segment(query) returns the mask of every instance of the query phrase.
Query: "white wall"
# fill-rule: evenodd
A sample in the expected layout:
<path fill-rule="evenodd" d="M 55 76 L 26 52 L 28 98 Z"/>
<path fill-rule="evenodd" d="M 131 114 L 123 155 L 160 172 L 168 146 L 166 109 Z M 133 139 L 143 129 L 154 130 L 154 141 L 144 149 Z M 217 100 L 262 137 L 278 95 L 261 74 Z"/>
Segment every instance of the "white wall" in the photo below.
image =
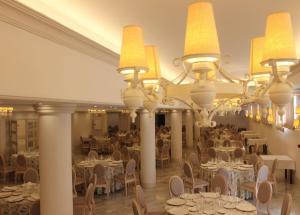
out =
<path fill-rule="evenodd" d="M 125 86 L 121 76 L 116 71 L 116 67 L 74 50 L 47 40 L 3 22 L 0 22 L 0 46 L 2 51 L 0 53 L 0 69 L 1 73 L 0 84 L 0 96 L 10 96 L 53 99 L 72 100 L 82 102 L 95 102 L 113 104 L 121 104 L 120 89 Z"/>
<path fill-rule="evenodd" d="M 299 131 L 287 130 L 284 132 L 277 130 L 276 128 L 252 121 L 250 121 L 250 130 L 254 130 L 260 134 L 267 139 L 269 150 L 271 154 L 281 154 L 290 156 L 290 157 L 296 161 L 296 175 L 297 179 L 300 179 L 300 150 L 297 146 L 300 142 L 300 133 Z"/>

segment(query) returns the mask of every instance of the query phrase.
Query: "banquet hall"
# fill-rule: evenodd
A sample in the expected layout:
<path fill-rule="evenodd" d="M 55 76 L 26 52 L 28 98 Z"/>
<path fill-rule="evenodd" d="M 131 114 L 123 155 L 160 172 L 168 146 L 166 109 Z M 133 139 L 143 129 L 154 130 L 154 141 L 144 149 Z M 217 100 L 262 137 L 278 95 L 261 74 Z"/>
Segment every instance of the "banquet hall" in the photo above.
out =
<path fill-rule="evenodd" d="M 300 215 L 300 11 L 299 0 L 255 0 L 249 1 L 231 0 L 62 0 L 0 0 L 0 211 L 0 215 L 213 215 Z"/>

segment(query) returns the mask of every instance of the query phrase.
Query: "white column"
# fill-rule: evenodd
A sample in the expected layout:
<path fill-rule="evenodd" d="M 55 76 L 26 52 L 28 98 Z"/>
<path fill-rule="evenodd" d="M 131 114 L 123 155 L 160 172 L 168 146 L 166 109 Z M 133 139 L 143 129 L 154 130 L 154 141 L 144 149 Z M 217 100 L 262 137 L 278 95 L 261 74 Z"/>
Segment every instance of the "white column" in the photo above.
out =
<path fill-rule="evenodd" d="M 39 115 L 39 149 L 40 157 L 39 161 L 40 177 L 40 194 L 41 214 L 46 215 L 60 215 L 73 214 L 72 176 L 71 142 L 71 114 L 74 109 L 73 105 L 40 105 L 36 108 Z"/>
<path fill-rule="evenodd" d="M 172 110 L 170 114 L 171 128 L 171 158 L 173 161 L 180 162 L 182 161 L 182 112 L 179 110 Z"/>
<path fill-rule="evenodd" d="M 186 134 L 186 141 L 187 145 L 189 148 L 193 148 L 194 143 L 193 138 L 193 114 L 191 110 L 186 110 L 185 116 L 185 120 L 186 124 L 185 122 Z"/>
<path fill-rule="evenodd" d="M 140 113 L 140 121 L 141 135 L 140 133 L 141 139 L 141 182 L 143 186 L 143 187 L 150 188 L 155 186 L 156 184 L 156 170 L 155 149 L 155 117 L 150 118 L 150 113 L 146 110 L 141 110 Z"/>

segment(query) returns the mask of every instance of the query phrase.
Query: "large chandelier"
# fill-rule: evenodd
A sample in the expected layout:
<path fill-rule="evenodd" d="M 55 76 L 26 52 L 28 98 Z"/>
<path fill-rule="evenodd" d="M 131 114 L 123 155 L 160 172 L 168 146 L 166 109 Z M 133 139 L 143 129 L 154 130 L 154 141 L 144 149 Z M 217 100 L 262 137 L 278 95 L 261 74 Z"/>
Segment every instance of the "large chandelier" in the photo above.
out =
<path fill-rule="evenodd" d="M 129 108 L 132 119 L 136 117 L 136 109 L 143 107 L 149 110 L 150 115 L 154 113 L 156 108 L 167 101 L 178 100 L 194 110 L 196 121 L 195 125 L 199 127 L 212 127 L 217 124 L 211 120 L 215 114 L 223 115 L 227 111 L 239 112 L 244 104 L 259 103 L 261 118 L 267 120 L 268 108 L 270 101 L 279 107 L 279 115 L 284 115 L 284 107 L 290 100 L 292 93 L 292 86 L 286 79 L 286 69 L 297 63 L 295 47 L 290 17 L 287 13 L 272 14 L 268 17 L 265 37 L 255 38 L 251 41 L 250 66 L 249 76 L 246 80 L 235 78 L 221 68 L 221 56 L 217 31 L 212 4 L 200 1 L 189 5 L 188 9 L 183 56 L 174 59 L 174 65 L 181 66 L 183 72 L 179 74 L 177 78 L 171 82 L 165 82 L 160 76 L 160 69 L 157 50 L 154 46 L 144 46 L 142 29 L 134 25 L 124 27 L 121 53 L 118 71 L 125 76 L 128 86 L 122 93 L 123 103 Z M 255 82 L 255 94 L 249 94 L 249 82 Z M 185 78 L 193 78 L 193 83 L 182 85 Z M 217 78 L 217 72 L 229 83 L 220 82 Z M 226 92 L 227 86 L 237 88 L 236 92 Z"/>

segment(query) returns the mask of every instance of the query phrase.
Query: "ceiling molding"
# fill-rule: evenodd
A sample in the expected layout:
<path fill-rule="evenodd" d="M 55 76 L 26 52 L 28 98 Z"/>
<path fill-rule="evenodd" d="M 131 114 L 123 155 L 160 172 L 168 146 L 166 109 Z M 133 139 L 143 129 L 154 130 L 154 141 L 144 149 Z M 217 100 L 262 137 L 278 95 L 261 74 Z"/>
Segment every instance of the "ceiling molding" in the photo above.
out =
<path fill-rule="evenodd" d="M 110 64 L 117 66 L 118 64 L 119 55 L 105 47 L 70 29 L 66 27 L 44 15 L 16 1 L 12 0 L 0 0 L 0 21 L 2 21 L 33 34 L 72 49 L 78 51 L 96 59 L 98 59 Z"/>

